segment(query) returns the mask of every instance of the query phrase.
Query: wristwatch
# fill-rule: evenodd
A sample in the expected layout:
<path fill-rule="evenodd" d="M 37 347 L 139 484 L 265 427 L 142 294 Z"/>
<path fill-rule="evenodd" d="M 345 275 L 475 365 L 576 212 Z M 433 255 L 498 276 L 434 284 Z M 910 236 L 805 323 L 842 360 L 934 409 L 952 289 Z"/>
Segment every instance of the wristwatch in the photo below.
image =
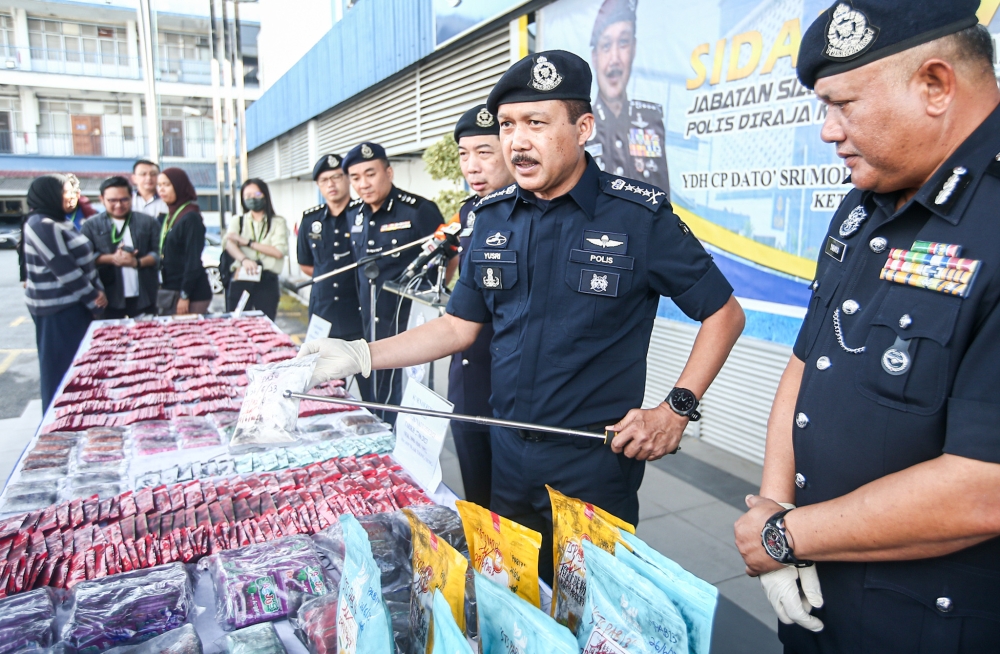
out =
<path fill-rule="evenodd" d="M 784 516 L 792 509 L 785 509 L 778 512 L 769 518 L 762 529 L 761 536 L 762 545 L 769 556 L 779 563 L 801 567 L 807 567 L 813 565 L 812 561 L 802 560 L 797 558 L 788 542 L 784 520 Z"/>
<path fill-rule="evenodd" d="M 668 395 L 665 401 L 675 413 L 689 418 L 693 422 L 700 421 L 701 415 L 697 408 L 701 404 L 693 392 L 684 388 L 674 387 Z"/>
<path fill-rule="evenodd" d="M 189 297 L 186 291 L 182 290 L 179 295 L 180 299 L 184 299 L 185 300 L 189 299 Z"/>

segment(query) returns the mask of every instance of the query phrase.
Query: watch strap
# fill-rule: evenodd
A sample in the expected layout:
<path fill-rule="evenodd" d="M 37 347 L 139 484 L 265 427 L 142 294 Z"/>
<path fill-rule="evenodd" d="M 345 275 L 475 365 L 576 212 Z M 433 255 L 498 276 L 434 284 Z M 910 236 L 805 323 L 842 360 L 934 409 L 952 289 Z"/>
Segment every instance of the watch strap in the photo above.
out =
<path fill-rule="evenodd" d="M 762 544 L 769 555 L 780 563 L 797 567 L 810 567 L 815 562 L 797 558 L 790 544 L 788 543 L 787 532 L 784 526 L 784 516 L 796 507 L 792 506 L 789 508 L 784 508 L 780 511 L 775 513 L 767 520 L 761 533 Z M 784 542 L 785 554 L 781 557 L 775 557 L 768 549 L 766 543 L 766 534 L 771 528 L 777 530 Z"/>

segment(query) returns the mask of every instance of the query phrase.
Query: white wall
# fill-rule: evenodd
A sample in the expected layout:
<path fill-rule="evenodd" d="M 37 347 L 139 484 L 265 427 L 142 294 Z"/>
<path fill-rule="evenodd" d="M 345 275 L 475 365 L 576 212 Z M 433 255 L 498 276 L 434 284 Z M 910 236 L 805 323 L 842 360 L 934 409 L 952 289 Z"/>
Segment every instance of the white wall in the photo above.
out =
<path fill-rule="evenodd" d="M 262 90 L 266 90 L 306 54 L 333 25 L 334 19 L 330 0 L 294 0 L 294 6 L 286 0 L 261 0 L 257 8 L 260 21 L 260 31 L 258 37 L 259 82 Z"/>

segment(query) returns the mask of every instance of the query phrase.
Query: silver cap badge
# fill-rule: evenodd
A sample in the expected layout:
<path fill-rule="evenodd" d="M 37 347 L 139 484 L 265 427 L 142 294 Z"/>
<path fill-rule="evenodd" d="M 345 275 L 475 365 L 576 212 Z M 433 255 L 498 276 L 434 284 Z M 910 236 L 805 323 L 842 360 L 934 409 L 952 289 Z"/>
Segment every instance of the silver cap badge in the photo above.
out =
<path fill-rule="evenodd" d="M 334 169 L 340 166 L 340 162 L 339 158 L 335 155 L 328 155 L 327 160 L 327 164 L 329 167 Z"/>
<path fill-rule="evenodd" d="M 373 159 L 374 153 L 371 147 L 367 144 L 362 144 L 361 149 L 361 154 L 363 158 L 368 159 Z"/>
<path fill-rule="evenodd" d="M 827 46 L 824 52 L 825 57 L 836 60 L 848 60 L 864 52 L 873 44 L 880 29 L 870 24 L 864 13 L 853 8 L 848 3 L 840 3 L 834 10 L 826 34 Z"/>
<path fill-rule="evenodd" d="M 476 122 L 477 126 L 481 128 L 487 128 L 491 127 L 496 123 L 493 116 L 485 107 L 477 113 Z"/>
<path fill-rule="evenodd" d="M 539 56 L 532 70 L 532 79 L 530 83 L 531 87 L 538 91 L 545 92 L 549 92 L 555 89 L 562 82 L 563 78 L 558 72 L 554 64 L 548 61 L 546 57 Z"/>

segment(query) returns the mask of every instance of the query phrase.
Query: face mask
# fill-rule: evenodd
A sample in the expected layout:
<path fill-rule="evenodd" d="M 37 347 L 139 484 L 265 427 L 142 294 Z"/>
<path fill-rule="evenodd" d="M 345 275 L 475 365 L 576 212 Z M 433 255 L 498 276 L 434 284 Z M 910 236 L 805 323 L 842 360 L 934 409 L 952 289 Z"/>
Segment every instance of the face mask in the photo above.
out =
<path fill-rule="evenodd" d="M 262 197 L 252 197 L 244 199 L 244 203 L 248 210 L 253 211 L 262 211 L 265 207 L 265 199 Z"/>

